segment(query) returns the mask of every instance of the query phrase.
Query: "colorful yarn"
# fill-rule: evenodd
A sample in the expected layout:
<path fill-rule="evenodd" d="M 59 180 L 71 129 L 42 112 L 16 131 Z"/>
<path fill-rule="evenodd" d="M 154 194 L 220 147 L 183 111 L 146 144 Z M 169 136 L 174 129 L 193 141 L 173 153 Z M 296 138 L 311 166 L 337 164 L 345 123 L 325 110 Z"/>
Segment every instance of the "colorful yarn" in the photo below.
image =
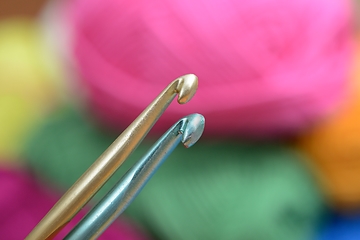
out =
<path fill-rule="evenodd" d="M 316 226 L 321 210 L 321 197 L 299 157 L 294 153 L 276 145 L 247 145 L 243 144 L 199 142 L 194 149 L 177 148 L 134 201 L 127 213 L 140 222 L 161 239 L 245 239 L 288 240 L 307 239 Z M 69 188 L 86 169 L 106 148 L 115 137 L 105 135 L 76 112 L 67 110 L 47 121 L 35 134 L 27 148 L 26 157 L 30 160 L 29 165 L 41 178 L 65 188 Z M 103 196 L 122 175 L 133 162 L 138 160 L 154 141 L 147 139 L 131 156 L 97 196 Z"/>
<path fill-rule="evenodd" d="M 351 27 L 349 1 L 339 0 L 314 0 L 293 1 L 271 0 L 237 1 L 226 0 L 196 1 L 187 0 L 169 1 L 79 0 L 72 3 L 74 42 L 74 52 L 82 79 L 82 85 L 87 91 L 88 105 L 106 125 L 118 129 L 128 126 L 135 118 L 171 80 L 186 73 L 195 73 L 199 78 L 199 89 L 193 100 L 184 107 L 174 104 L 167 110 L 153 130 L 160 133 L 182 116 L 198 111 L 205 116 L 207 123 L 205 134 L 223 136 L 244 134 L 250 136 L 268 136 L 295 133 L 326 116 L 335 109 L 344 96 L 351 45 Z"/>
<path fill-rule="evenodd" d="M 46 188 L 34 180 L 33 176 L 24 170 L 0 168 L 0 235 L 2 239 L 11 240 L 15 240 L 24 239 L 27 235 L 58 200 L 60 195 Z M 103 234 L 99 239 L 109 239 L 142 240 L 148 238 L 124 218 L 120 218 L 117 222 L 113 223 Z M 75 216 L 74 221 L 71 221 L 58 235 L 55 239 L 63 239 L 68 231 L 86 214 L 85 210 L 82 210 L 79 215 Z"/>
<path fill-rule="evenodd" d="M 58 68 L 56 60 L 46 52 L 42 43 L 40 31 L 36 23 L 23 19 L 14 19 L 0 22 L 0 122 L 1 126 L 0 137 L 0 155 L 9 159 L 17 158 L 24 139 L 29 131 L 43 116 L 54 108 L 59 103 L 62 96 L 63 87 L 60 81 L 61 74 Z"/>
<path fill-rule="evenodd" d="M 317 126 L 311 131 L 303 135 L 299 140 L 298 145 L 301 150 L 308 154 L 312 162 L 331 203 L 338 208 L 343 210 L 360 209 L 360 124 L 360 52 L 360 44 L 359 46 L 355 68 L 355 73 L 352 80 L 352 91 L 343 107 L 339 112 Z"/>
<path fill-rule="evenodd" d="M 326 227 L 321 233 L 318 239 L 316 240 L 356 240 L 360 239 L 360 215 L 356 215 L 352 216 L 334 216 L 330 223 Z"/>
<path fill-rule="evenodd" d="M 191 152 L 180 147 L 157 173 L 129 208 L 128 213 L 158 235 L 160 239 L 224 239 L 293 240 L 298 240 L 310 239 L 316 229 L 321 211 L 321 198 L 308 172 L 300 162 L 301 158 L 294 153 L 276 145 L 253 145 L 230 143 L 213 143 L 199 142 Z"/>
<path fill-rule="evenodd" d="M 26 159 L 29 166 L 42 181 L 54 184 L 63 190 L 70 188 L 75 182 L 88 168 L 108 147 L 113 142 L 117 136 L 111 134 L 101 130 L 94 122 L 89 121 L 86 115 L 79 112 L 72 108 L 64 108 L 51 115 L 36 129 L 32 133 L 28 139 L 22 154 L 23 158 Z M 125 161 L 124 167 L 120 168 L 94 198 L 98 200 L 104 196 L 135 161 Z M 138 160 L 147 149 L 141 148 L 133 154 L 135 160 Z"/>
<path fill-rule="evenodd" d="M 46 119 L 33 133 L 29 138 L 22 157 L 27 160 L 31 168 L 39 176 L 43 177 L 43 181 L 55 183 L 64 190 L 68 189 L 87 169 L 115 139 L 116 136 L 107 135 L 96 128 L 91 122 L 84 119 L 85 117 L 73 109 L 67 108 L 58 111 Z"/>

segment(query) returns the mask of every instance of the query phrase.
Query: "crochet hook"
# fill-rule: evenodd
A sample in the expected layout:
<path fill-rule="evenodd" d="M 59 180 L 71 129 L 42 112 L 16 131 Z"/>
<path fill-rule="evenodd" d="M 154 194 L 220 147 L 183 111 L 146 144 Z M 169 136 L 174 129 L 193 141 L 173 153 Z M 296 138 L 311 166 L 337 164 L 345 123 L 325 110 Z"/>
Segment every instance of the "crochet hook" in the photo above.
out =
<path fill-rule="evenodd" d="M 60 199 L 38 224 L 26 238 L 28 240 L 53 239 L 61 230 L 80 210 L 96 193 L 114 173 L 139 144 L 162 114 L 178 93 L 178 103 L 183 104 L 188 102 L 196 92 L 198 84 L 198 78 L 193 74 L 187 74 L 176 79 L 167 86 L 155 99 L 128 127 L 89 168 L 73 185 Z"/>
<path fill-rule="evenodd" d="M 180 142 L 187 148 L 196 143 L 201 136 L 204 129 L 205 120 L 203 116 L 199 114 L 193 114 L 181 119 L 168 130 L 151 148 L 120 180 L 109 192 L 72 230 L 65 238 L 67 240 L 82 240 L 95 239 L 100 236 L 113 221 L 120 216 L 123 212 L 130 204 L 138 194 L 160 166 Z"/>

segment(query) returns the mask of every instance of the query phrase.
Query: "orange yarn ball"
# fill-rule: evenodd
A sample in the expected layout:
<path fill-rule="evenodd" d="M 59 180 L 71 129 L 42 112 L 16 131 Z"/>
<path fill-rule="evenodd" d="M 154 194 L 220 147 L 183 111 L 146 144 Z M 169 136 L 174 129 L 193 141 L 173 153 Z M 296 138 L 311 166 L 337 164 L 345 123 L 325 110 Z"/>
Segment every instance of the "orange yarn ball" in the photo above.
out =
<path fill-rule="evenodd" d="M 348 210 L 356 208 L 360 209 L 360 43 L 356 53 L 355 70 L 351 77 L 351 87 L 348 98 L 343 107 L 336 115 L 332 116 L 316 127 L 312 131 L 301 136 L 297 143 L 301 150 L 309 155 L 315 170 L 319 177 L 320 182 L 323 186 L 326 194 L 328 195 L 330 203 L 343 210 Z"/>

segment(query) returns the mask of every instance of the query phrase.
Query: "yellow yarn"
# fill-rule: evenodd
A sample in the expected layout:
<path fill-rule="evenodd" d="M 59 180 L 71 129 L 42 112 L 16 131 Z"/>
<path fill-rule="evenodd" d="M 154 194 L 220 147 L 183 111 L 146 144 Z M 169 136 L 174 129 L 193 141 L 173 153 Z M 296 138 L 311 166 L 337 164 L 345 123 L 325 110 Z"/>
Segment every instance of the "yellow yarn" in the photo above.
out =
<path fill-rule="evenodd" d="M 0 135 L 0 159 L 7 159 L 16 158 L 21 147 L 22 141 L 28 132 L 42 116 L 56 106 L 63 97 L 62 93 L 64 89 L 61 77 L 61 72 L 60 65 L 52 55 L 46 50 L 39 27 L 36 23 L 25 19 L 13 19 L 0 22 L 0 124 L 1 128 Z"/>

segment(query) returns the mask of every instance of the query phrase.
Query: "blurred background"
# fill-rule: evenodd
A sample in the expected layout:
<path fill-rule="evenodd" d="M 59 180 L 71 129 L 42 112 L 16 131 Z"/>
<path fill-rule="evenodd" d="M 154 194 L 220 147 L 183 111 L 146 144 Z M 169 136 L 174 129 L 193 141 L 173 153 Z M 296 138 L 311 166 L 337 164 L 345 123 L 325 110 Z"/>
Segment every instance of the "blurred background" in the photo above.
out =
<path fill-rule="evenodd" d="M 360 2 L 355 0 L 306 0 L 296 1 L 274 0 L 209 0 L 205 1 L 175 0 L 134 1 L 120 0 L 32 0 L 0 1 L 0 235 L 2 239 L 24 239 L 61 196 L 115 139 L 171 81 L 184 74 L 193 73 L 199 77 L 199 88 L 193 99 L 183 106 L 173 102 L 153 128 L 146 139 L 82 211 L 55 239 L 62 239 L 87 212 L 170 126 L 183 116 L 196 112 L 204 115 L 206 122 L 204 134 L 198 143 L 190 149 L 179 147 L 169 157 L 124 214 L 105 231 L 99 239 L 253 240 L 360 240 Z"/>

